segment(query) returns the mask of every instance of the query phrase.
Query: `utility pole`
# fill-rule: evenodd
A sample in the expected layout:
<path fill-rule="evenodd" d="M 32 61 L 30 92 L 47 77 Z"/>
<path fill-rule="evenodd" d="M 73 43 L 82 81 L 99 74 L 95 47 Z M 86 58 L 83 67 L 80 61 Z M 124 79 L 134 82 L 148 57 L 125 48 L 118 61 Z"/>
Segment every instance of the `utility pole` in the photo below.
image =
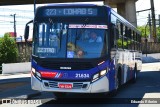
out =
<path fill-rule="evenodd" d="M 149 13 L 148 16 L 148 22 L 149 26 L 150 34 L 148 38 L 149 39 L 151 39 L 152 41 L 153 36 L 152 35 L 151 22 L 151 17 Z"/>
<path fill-rule="evenodd" d="M 156 32 L 156 28 L 155 15 L 154 5 L 154 1 L 152 0 L 150 0 L 151 5 L 151 9 L 152 19 L 152 28 L 153 30 L 152 35 L 154 39 L 155 42 L 157 42 Z"/>
<path fill-rule="evenodd" d="M 160 26 L 160 14 L 159 16 L 159 28 Z"/>
<path fill-rule="evenodd" d="M 36 0 L 34 0 L 34 17 L 36 13 Z"/>
<path fill-rule="evenodd" d="M 16 14 L 13 14 L 9 16 L 13 16 L 14 20 L 13 24 L 14 22 L 14 33 L 15 41 L 17 36 L 16 33 L 16 22 L 15 18 Z"/>

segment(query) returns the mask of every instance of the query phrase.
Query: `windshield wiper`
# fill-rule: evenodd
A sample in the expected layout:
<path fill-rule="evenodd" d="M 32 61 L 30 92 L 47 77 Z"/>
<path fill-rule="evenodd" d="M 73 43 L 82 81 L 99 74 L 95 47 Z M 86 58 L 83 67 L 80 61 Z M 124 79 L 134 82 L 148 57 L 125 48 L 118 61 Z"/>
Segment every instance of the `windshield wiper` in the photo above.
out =
<path fill-rule="evenodd" d="M 84 22 L 83 27 L 85 27 L 89 22 L 89 18 L 86 18 Z"/>

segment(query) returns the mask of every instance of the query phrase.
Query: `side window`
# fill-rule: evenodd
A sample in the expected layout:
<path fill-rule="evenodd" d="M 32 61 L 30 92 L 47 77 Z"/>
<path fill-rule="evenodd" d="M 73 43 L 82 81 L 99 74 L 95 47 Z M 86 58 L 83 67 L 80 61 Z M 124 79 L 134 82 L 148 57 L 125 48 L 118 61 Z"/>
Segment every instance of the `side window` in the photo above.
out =
<path fill-rule="evenodd" d="M 136 45 L 135 43 L 135 48 L 138 52 L 139 49 L 138 44 L 139 44 L 138 39 L 138 34 L 136 33 L 135 37 Z"/>
<path fill-rule="evenodd" d="M 123 40 L 123 45 L 124 49 L 128 49 L 128 29 L 125 25 L 124 27 L 124 31 Z"/>
<path fill-rule="evenodd" d="M 114 24 L 112 22 L 111 27 L 111 32 L 110 30 L 111 35 L 110 38 L 110 42 L 111 48 L 117 48 L 116 45 L 117 45 L 116 41 L 118 36 L 116 36 L 120 34 L 118 34 L 118 30 Z"/>
<path fill-rule="evenodd" d="M 123 45 L 124 41 L 124 37 L 125 31 L 125 27 L 121 22 L 121 35 L 122 47 L 124 50 L 124 43 Z"/>
<path fill-rule="evenodd" d="M 111 15 L 111 24 L 112 22 L 115 26 L 116 24 L 117 18 L 112 14 Z"/>
<path fill-rule="evenodd" d="M 133 32 L 133 40 L 132 38 L 133 44 L 133 48 L 131 49 L 136 50 L 135 47 L 136 42 L 135 38 L 135 34 L 136 35 L 134 31 Z"/>
<path fill-rule="evenodd" d="M 131 50 L 132 50 L 132 44 L 131 33 L 131 29 L 128 29 L 128 49 Z"/>
<path fill-rule="evenodd" d="M 132 29 L 131 34 L 131 50 L 134 50 L 134 31 Z"/>
<path fill-rule="evenodd" d="M 118 48 L 124 48 L 122 47 L 123 45 L 123 39 L 122 34 L 123 30 L 122 32 L 123 28 L 122 27 L 123 25 L 119 22 L 121 21 L 117 21 L 117 28 L 118 32 L 117 39 L 117 44 Z"/>
<path fill-rule="evenodd" d="M 138 34 L 137 36 L 137 40 L 139 44 L 138 43 L 139 51 L 142 51 L 141 44 L 141 35 Z"/>

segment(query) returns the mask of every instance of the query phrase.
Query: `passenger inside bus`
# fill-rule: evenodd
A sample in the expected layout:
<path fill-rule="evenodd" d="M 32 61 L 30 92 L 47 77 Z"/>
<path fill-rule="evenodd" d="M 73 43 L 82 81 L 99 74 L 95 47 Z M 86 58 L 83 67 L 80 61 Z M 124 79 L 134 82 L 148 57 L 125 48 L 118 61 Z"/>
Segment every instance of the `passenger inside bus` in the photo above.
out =
<path fill-rule="evenodd" d="M 102 42 L 102 38 L 99 36 L 98 36 L 96 32 L 91 32 L 89 36 L 89 42 Z"/>
<path fill-rule="evenodd" d="M 75 55 L 74 57 L 81 58 L 83 57 L 84 53 L 82 49 L 83 48 L 78 47 L 80 46 L 76 46 L 72 43 L 70 41 L 67 45 L 67 49 L 68 51 L 72 51 L 75 52 L 76 57 Z"/>

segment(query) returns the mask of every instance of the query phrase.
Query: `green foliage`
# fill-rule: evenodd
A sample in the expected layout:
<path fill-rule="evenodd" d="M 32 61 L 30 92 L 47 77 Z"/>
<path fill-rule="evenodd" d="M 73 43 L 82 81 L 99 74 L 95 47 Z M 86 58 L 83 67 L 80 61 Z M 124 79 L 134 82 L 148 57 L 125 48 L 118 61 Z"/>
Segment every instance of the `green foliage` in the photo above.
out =
<path fill-rule="evenodd" d="M 150 35 L 149 27 L 147 25 L 146 30 L 145 32 L 145 26 L 138 26 L 137 29 L 142 33 L 142 37 L 148 37 L 148 35 Z M 145 33 L 146 33 L 146 34 L 145 35 Z"/>
<path fill-rule="evenodd" d="M 17 61 L 18 55 L 18 51 L 17 46 L 14 39 L 12 38 L 10 38 L 9 33 L 7 33 L 3 36 L 5 37 L 0 38 L 0 64 L 5 63 L 13 63 Z"/>
<path fill-rule="evenodd" d="M 142 33 L 142 37 L 149 37 L 147 36 L 151 34 L 150 33 L 149 26 L 146 27 L 146 36 L 145 33 L 145 26 L 141 26 L 137 27 L 140 32 Z M 156 33 L 159 43 L 160 41 L 160 27 L 157 27 L 156 29 L 157 35 Z"/>
<path fill-rule="evenodd" d="M 131 43 L 131 41 L 129 40 L 127 41 L 123 40 L 123 45 L 125 49 L 127 46 L 128 45 L 132 44 Z M 118 47 L 122 47 L 122 39 L 118 39 L 117 41 Z M 128 43 L 127 44 L 127 42 L 128 42 Z"/>
<path fill-rule="evenodd" d="M 118 39 L 117 41 L 118 47 L 122 47 L 122 39 Z"/>
<path fill-rule="evenodd" d="M 160 27 L 158 27 L 157 30 L 157 36 L 159 43 L 160 41 Z"/>

